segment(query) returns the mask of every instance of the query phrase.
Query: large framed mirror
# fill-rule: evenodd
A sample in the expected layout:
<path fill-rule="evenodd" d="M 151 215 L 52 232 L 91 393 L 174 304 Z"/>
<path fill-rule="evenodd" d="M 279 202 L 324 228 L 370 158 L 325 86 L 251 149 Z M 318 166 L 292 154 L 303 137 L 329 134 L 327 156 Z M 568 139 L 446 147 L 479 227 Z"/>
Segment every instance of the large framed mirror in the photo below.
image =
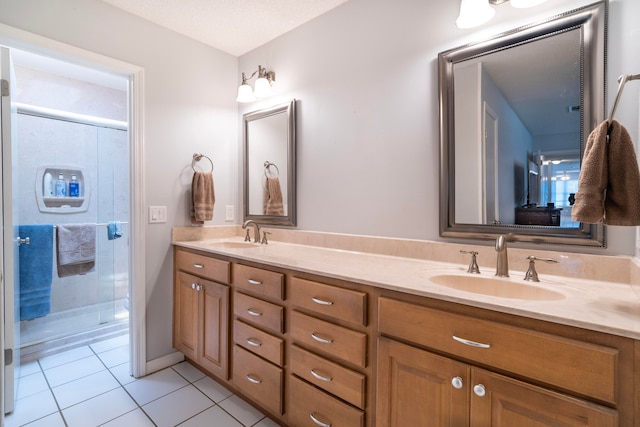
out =
<path fill-rule="evenodd" d="M 606 42 L 606 25 L 607 7 L 604 1 L 548 19 L 544 22 L 519 28 L 491 39 L 442 52 L 438 55 L 441 153 L 440 166 L 440 236 L 479 239 L 494 239 L 497 235 L 506 234 L 519 241 L 605 247 L 606 243 L 603 225 L 577 223 L 571 221 L 572 195 L 576 192 L 583 151 L 590 131 L 605 118 Z"/>
<path fill-rule="evenodd" d="M 294 99 L 288 103 L 244 114 L 243 119 L 244 198 L 244 220 L 251 219 L 261 224 L 288 226 L 296 226 L 296 169 L 295 165 L 296 129 L 296 100 Z"/>

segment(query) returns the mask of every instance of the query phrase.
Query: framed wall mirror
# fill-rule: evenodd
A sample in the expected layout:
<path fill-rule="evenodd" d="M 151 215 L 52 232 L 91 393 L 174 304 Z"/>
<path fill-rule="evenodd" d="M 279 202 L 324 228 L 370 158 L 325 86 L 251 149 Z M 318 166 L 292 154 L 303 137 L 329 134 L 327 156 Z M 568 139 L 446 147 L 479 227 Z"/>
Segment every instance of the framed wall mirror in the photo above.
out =
<path fill-rule="evenodd" d="M 520 241 L 605 247 L 604 227 L 600 224 L 575 223 L 571 219 L 572 195 L 576 193 L 582 156 L 589 133 L 605 118 L 606 40 L 606 3 L 599 2 L 540 23 L 519 28 L 491 39 L 442 52 L 438 55 L 441 153 L 440 166 L 440 236 L 491 239 L 505 233 Z"/>
<path fill-rule="evenodd" d="M 296 100 L 294 99 L 288 103 L 244 114 L 243 119 L 244 198 L 244 221 L 251 219 L 261 224 L 296 226 L 295 148 L 296 144 Z"/>

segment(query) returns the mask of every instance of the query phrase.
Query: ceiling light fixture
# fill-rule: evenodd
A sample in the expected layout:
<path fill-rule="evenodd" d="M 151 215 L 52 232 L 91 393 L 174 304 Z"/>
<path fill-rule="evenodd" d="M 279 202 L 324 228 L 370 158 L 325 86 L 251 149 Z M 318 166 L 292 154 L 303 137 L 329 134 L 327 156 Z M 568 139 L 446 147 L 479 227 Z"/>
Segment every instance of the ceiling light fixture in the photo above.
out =
<path fill-rule="evenodd" d="M 457 28 L 465 29 L 479 26 L 489 21 L 495 14 L 495 10 L 491 5 L 500 5 L 509 1 L 512 7 L 517 8 L 527 8 L 536 6 L 543 3 L 548 0 L 461 0 L 460 13 L 456 21 Z"/>
<path fill-rule="evenodd" d="M 271 86 L 275 79 L 275 72 L 271 71 L 267 71 L 267 69 L 258 64 L 258 70 L 254 71 L 248 79 L 243 71 L 242 76 L 242 83 L 238 89 L 238 95 L 236 99 L 237 102 L 252 102 L 256 100 L 256 96 L 260 98 L 272 95 Z M 256 76 L 257 73 L 257 79 L 255 83 L 255 90 L 247 82 Z"/>

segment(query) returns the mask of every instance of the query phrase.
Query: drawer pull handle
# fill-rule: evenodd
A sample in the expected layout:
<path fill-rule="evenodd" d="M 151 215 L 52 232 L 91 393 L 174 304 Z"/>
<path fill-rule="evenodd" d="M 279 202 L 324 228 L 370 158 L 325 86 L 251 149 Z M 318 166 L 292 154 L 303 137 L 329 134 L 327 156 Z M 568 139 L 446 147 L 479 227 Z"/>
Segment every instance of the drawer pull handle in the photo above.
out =
<path fill-rule="evenodd" d="M 459 377 L 454 377 L 451 382 L 453 387 L 456 389 L 462 389 L 463 387 L 463 382 L 462 378 L 458 376 Z"/>
<path fill-rule="evenodd" d="M 309 414 L 312 421 L 316 424 L 322 427 L 331 427 L 331 424 L 322 422 L 318 419 L 316 417 L 314 413 L 313 412 Z"/>
<path fill-rule="evenodd" d="M 462 338 L 461 338 L 454 335 L 451 337 L 456 341 L 472 347 L 487 349 L 491 348 L 491 344 L 489 344 L 481 343 Z"/>
<path fill-rule="evenodd" d="M 252 383 L 257 384 L 261 384 L 262 382 L 262 380 L 258 378 L 253 377 L 251 374 L 247 374 L 246 377 L 246 379 Z"/>
<path fill-rule="evenodd" d="M 247 338 L 246 341 L 248 345 L 255 347 L 261 347 L 262 345 L 262 343 L 256 339 L 254 338 Z"/>
<path fill-rule="evenodd" d="M 254 310 L 255 309 L 248 308 L 250 309 L 247 309 L 248 314 L 252 316 L 258 317 L 262 316 L 262 313 Z"/>
<path fill-rule="evenodd" d="M 318 373 L 313 369 L 312 368 L 310 372 L 316 379 L 327 382 L 331 382 L 332 381 L 332 377 L 330 377 L 324 376 Z"/>
<path fill-rule="evenodd" d="M 204 267 L 204 265 L 200 264 L 193 264 L 193 267 L 197 269 L 203 269 Z"/>
<path fill-rule="evenodd" d="M 320 299 L 316 297 L 312 297 L 311 300 L 316 303 L 320 305 L 323 305 L 330 306 L 334 304 L 333 302 Z"/>
<path fill-rule="evenodd" d="M 262 285 L 263 283 L 264 282 L 252 279 L 248 279 L 247 282 L 252 285 Z"/>
<path fill-rule="evenodd" d="M 198 286 L 194 283 L 191 284 L 192 289 L 196 289 L 196 286 Z"/>
<path fill-rule="evenodd" d="M 312 332 L 311 337 L 315 340 L 321 343 L 328 344 L 332 343 L 333 341 L 333 339 L 327 338 L 323 338 L 319 336 L 314 332 Z"/>
<path fill-rule="evenodd" d="M 473 389 L 474 393 L 479 397 L 484 397 L 486 394 L 485 386 L 482 384 L 478 384 L 473 387 Z"/>

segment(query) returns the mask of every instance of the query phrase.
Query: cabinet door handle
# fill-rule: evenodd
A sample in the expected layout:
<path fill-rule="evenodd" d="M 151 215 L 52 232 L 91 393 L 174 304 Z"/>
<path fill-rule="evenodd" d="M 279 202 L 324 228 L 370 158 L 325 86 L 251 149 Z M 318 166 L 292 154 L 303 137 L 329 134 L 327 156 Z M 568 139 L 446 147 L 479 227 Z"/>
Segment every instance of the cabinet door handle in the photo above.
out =
<path fill-rule="evenodd" d="M 459 377 L 454 377 L 451 382 L 453 387 L 456 389 L 462 389 L 463 387 L 463 382 L 462 378 L 458 376 Z"/>
<path fill-rule="evenodd" d="M 316 379 L 327 382 L 331 382 L 332 381 L 332 377 L 330 377 L 324 376 L 318 373 L 313 369 L 312 368 L 310 372 Z"/>
<path fill-rule="evenodd" d="M 200 264 L 193 264 L 193 267 L 197 269 L 203 269 L 204 267 L 204 265 Z"/>
<path fill-rule="evenodd" d="M 491 344 L 480 343 L 463 338 L 458 337 L 454 335 L 451 337 L 456 341 L 472 347 L 487 349 L 491 348 Z"/>
<path fill-rule="evenodd" d="M 201 285 L 197 285 L 196 287 L 196 291 L 198 291 L 198 292 L 202 290 L 202 286 Z"/>
<path fill-rule="evenodd" d="M 312 297 L 311 300 L 316 303 L 320 305 L 325 305 L 330 306 L 334 304 L 332 301 L 323 300 L 316 297 Z"/>
<path fill-rule="evenodd" d="M 318 419 L 316 417 L 314 413 L 312 412 L 309 414 L 312 421 L 319 426 L 324 427 L 331 427 L 331 424 L 322 422 Z"/>
<path fill-rule="evenodd" d="M 261 347 L 262 345 L 262 343 L 258 340 L 254 338 L 247 338 L 246 341 L 248 345 L 255 347 Z"/>
<path fill-rule="evenodd" d="M 333 339 L 329 338 L 323 338 L 317 335 L 316 332 L 312 332 L 311 337 L 315 340 L 321 343 L 329 344 L 333 342 Z"/>
<path fill-rule="evenodd" d="M 473 387 L 473 389 L 474 393 L 479 397 L 484 397 L 486 394 L 485 386 L 482 384 L 478 384 Z"/>
<path fill-rule="evenodd" d="M 191 284 L 192 289 L 196 289 L 196 286 L 198 286 L 194 283 Z"/>
<path fill-rule="evenodd" d="M 247 282 L 252 285 L 262 285 L 263 283 L 264 282 L 252 279 L 248 279 Z"/>
<path fill-rule="evenodd" d="M 261 384 L 262 382 L 262 380 L 258 378 L 256 378 L 251 374 L 247 374 L 246 377 L 246 379 L 252 383 L 257 384 Z"/>
<path fill-rule="evenodd" d="M 253 309 L 249 308 L 250 309 L 247 309 L 248 314 L 252 316 L 258 317 L 262 316 L 262 313 L 260 312 L 258 312 Z"/>

